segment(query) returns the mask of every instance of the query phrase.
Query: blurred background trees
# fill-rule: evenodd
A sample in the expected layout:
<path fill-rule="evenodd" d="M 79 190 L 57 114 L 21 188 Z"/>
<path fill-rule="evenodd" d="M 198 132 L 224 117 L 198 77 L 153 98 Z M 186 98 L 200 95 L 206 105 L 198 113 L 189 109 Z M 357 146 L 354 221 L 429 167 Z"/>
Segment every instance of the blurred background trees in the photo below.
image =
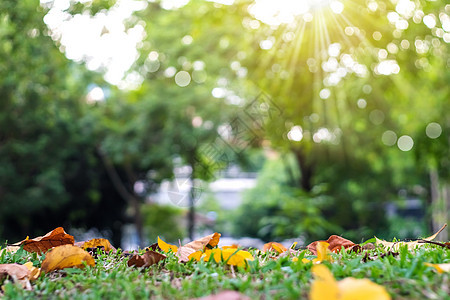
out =
<path fill-rule="evenodd" d="M 116 245 L 120 243 L 121 229 L 125 223 L 135 223 L 139 243 L 164 234 L 170 241 L 185 230 L 177 226 L 183 211 L 155 204 L 152 197 L 164 180 L 175 180 L 179 169 L 187 170 L 191 192 L 187 205 L 187 236 L 195 233 L 196 190 L 201 189 L 202 182 L 214 179 L 220 169 L 238 165 L 243 169 L 260 170 L 256 187 L 246 192 L 240 208 L 234 212 L 221 212 L 219 207 L 213 208 L 233 234 L 270 240 L 297 237 L 310 240 L 337 233 L 356 240 L 373 236 L 387 237 L 407 220 L 390 217 L 389 208 L 414 198 L 421 202 L 429 230 L 448 221 L 450 174 L 449 132 L 450 126 L 449 73 L 450 6 L 438 1 L 307 1 L 309 8 L 283 20 L 275 11 L 262 13 L 256 8 L 265 1 L 234 1 L 232 5 L 192 0 L 174 7 L 167 1 L 133 1 L 139 4 L 124 23 L 125 32 L 143 32 L 137 44 L 137 56 L 121 83 L 115 85 L 104 80 L 105 66 L 87 69 L 89 58 L 71 61 L 61 35 L 47 27 L 43 20 L 56 1 L 2 1 L 0 10 L 0 238 L 12 241 L 33 234 L 40 234 L 60 225 L 71 228 L 108 230 Z M 81 15 L 99 16 L 117 8 L 121 1 L 72 1 L 64 7 L 66 21 Z M 425 223 L 416 224 L 420 234 L 426 230 Z M 101 35 L 109 35 L 106 24 Z M 417 233 L 405 231 L 404 236 Z"/>

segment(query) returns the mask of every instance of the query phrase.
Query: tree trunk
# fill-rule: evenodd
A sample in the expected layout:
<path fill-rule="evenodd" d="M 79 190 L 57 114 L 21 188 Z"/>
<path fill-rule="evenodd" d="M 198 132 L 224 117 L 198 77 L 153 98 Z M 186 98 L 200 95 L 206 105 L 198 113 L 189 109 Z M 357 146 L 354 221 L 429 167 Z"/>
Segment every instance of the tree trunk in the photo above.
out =
<path fill-rule="evenodd" d="M 192 171 L 190 180 L 191 184 L 189 192 L 189 203 L 188 222 L 188 234 L 190 241 L 194 240 L 195 222 L 195 192 L 194 163 L 191 164 Z"/>
<path fill-rule="evenodd" d="M 312 163 L 307 161 L 307 158 L 303 152 L 302 149 L 296 149 L 294 152 L 300 171 L 301 175 L 300 180 L 300 186 L 304 191 L 309 192 L 312 190 L 313 164 Z"/>
<path fill-rule="evenodd" d="M 105 167 L 106 171 L 112 182 L 114 187 L 119 194 L 133 209 L 133 217 L 138 237 L 138 244 L 141 248 L 145 246 L 143 243 L 143 220 L 141 212 L 141 205 L 140 200 L 133 192 L 129 192 L 124 184 L 121 179 L 116 169 L 111 161 L 104 152 L 98 149 L 99 154 Z"/>
<path fill-rule="evenodd" d="M 432 232 L 437 232 L 441 228 L 443 224 L 447 223 L 449 217 L 448 212 L 450 208 L 450 188 L 449 184 L 443 184 L 441 186 L 437 170 L 433 169 L 434 170 L 430 170 L 430 182 L 431 206 L 432 210 L 431 217 L 431 226 Z M 445 228 L 439 235 L 439 240 L 448 240 L 448 228 Z"/>

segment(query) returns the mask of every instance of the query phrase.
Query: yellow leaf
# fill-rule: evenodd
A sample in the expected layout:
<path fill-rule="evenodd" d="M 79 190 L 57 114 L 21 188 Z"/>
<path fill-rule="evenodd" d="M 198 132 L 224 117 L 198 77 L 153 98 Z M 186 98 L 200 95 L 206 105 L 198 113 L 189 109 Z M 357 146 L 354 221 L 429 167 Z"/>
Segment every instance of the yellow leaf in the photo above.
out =
<path fill-rule="evenodd" d="M 389 249 L 396 251 L 402 246 L 407 246 L 409 250 L 413 250 L 417 247 L 425 245 L 423 244 L 425 243 L 420 243 L 419 240 L 407 242 L 388 242 L 384 240 L 381 240 L 376 237 L 376 244 L 378 245 L 382 245 L 384 248 Z M 431 241 L 436 238 L 436 237 L 440 232 L 446 228 L 447 224 L 444 224 L 436 233 L 426 238 L 425 238 L 421 240 Z"/>
<path fill-rule="evenodd" d="M 312 269 L 315 279 L 311 286 L 310 297 L 311 300 L 352 300 L 356 299 L 373 300 L 387 300 L 392 299 L 383 286 L 378 285 L 367 279 L 357 279 L 350 277 L 343 279 L 342 281 L 336 282 L 332 274 L 326 266 L 322 265 L 315 265 Z"/>
<path fill-rule="evenodd" d="M 53 248 L 50 252 L 48 252 L 42 264 L 41 268 L 45 273 L 55 270 L 74 267 L 83 268 L 85 263 L 89 266 L 95 266 L 95 261 L 89 253 L 82 249 L 78 247 L 71 245 L 64 245 Z"/>
<path fill-rule="evenodd" d="M 240 250 L 236 251 L 236 249 L 228 248 L 230 249 L 223 249 L 221 252 L 222 257 L 223 261 L 227 261 L 228 266 L 229 265 L 234 265 L 242 267 L 246 266 L 247 261 L 253 261 L 254 259 L 252 255 L 247 251 Z"/>
<path fill-rule="evenodd" d="M 87 248 L 91 248 L 104 247 L 104 250 L 107 252 L 113 249 L 112 245 L 110 244 L 109 240 L 102 238 L 95 238 L 97 239 L 92 239 L 88 241 L 84 242 L 83 246 L 82 247 L 85 251 Z"/>
<path fill-rule="evenodd" d="M 165 242 L 158 236 L 158 245 L 161 250 L 166 253 L 168 253 L 170 249 L 174 253 L 176 253 L 178 251 L 178 247 L 174 245 L 169 244 Z"/>
<path fill-rule="evenodd" d="M 437 271 L 439 273 L 450 272 L 450 263 L 440 264 L 425 263 L 425 265 L 432 267 L 434 267 Z"/>
<path fill-rule="evenodd" d="M 323 265 L 316 265 L 312 267 L 312 272 L 315 277 L 315 279 L 311 286 L 310 297 L 308 297 L 312 300 L 333 300 L 338 299 L 339 293 L 339 289 L 337 283 L 332 274 L 328 269 L 328 268 Z"/>
<path fill-rule="evenodd" d="M 40 273 L 40 269 L 35 267 L 34 267 L 32 262 L 28 262 L 23 265 L 26 266 L 30 272 L 29 271 L 29 276 L 28 276 L 31 281 L 35 280 L 39 277 Z"/>
<path fill-rule="evenodd" d="M 332 261 L 332 258 L 330 254 L 331 252 L 328 247 L 329 247 L 329 243 L 323 241 L 319 241 L 317 244 L 316 248 L 317 250 L 317 258 L 313 260 L 314 261 L 312 262 L 319 263 L 323 261 Z"/>
<path fill-rule="evenodd" d="M 201 257 L 202 257 L 203 253 L 200 249 L 199 251 L 197 251 L 189 255 L 189 260 L 193 259 L 197 261 L 200 261 Z"/>
<path fill-rule="evenodd" d="M 375 300 L 387 300 L 391 298 L 384 287 L 376 284 L 368 279 L 357 279 L 350 277 L 342 280 L 338 282 L 338 284 L 340 295 L 339 300 L 350 300 L 354 299 Z"/>

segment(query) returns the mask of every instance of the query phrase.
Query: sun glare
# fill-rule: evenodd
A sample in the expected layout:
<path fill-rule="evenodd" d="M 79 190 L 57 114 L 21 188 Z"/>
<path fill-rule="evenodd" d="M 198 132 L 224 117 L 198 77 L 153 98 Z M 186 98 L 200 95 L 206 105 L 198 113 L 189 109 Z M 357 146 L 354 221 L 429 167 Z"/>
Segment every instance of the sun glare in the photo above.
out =
<path fill-rule="evenodd" d="M 302 15 L 306 15 L 306 20 L 311 19 L 313 14 L 319 10 L 330 9 L 334 14 L 339 14 L 343 11 L 344 7 L 343 3 L 338 0 L 305 0 L 301 1 L 297 0 L 280 0 L 276 1 L 270 0 L 256 0 L 254 4 L 250 8 L 250 12 L 253 16 L 261 21 L 270 25 L 277 25 L 294 22 L 296 18 Z"/>

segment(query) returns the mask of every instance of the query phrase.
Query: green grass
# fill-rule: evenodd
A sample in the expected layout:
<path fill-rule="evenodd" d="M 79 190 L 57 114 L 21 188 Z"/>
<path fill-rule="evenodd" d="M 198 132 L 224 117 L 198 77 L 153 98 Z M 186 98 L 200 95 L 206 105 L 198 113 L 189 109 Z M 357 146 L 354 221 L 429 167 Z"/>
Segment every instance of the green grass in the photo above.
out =
<path fill-rule="evenodd" d="M 121 255 L 120 249 L 117 253 L 106 254 L 99 249 L 95 267 L 87 267 L 83 269 L 66 269 L 41 275 L 36 281 L 32 282 L 33 290 L 28 292 L 8 279 L 0 281 L 6 299 L 22 299 L 27 298 L 52 299 L 186 299 L 205 296 L 225 290 L 236 290 L 254 299 L 307 299 L 312 280 L 311 263 L 293 262 L 291 258 L 285 257 L 274 260 L 267 253 L 260 253 L 256 250 L 249 250 L 256 259 L 248 264 L 248 268 L 237 268 L 213 262 L 189 262 L 185 264 L 179 264 L 176 257 L 170 253 L 167 259 L 149 268 L 143 269 L 127 266 L 128 257 Z M 343 251 L 339 254 L 332 254 L 334 262 L 323 262 L 338 280 L 348 277 L 367 278 L 378 284 L 383 285 L 394 299 L 450 299 L 450 284 L 449 273 L 439 274 L 433 268 L 426 266 L 424 262 L 435 263 L 450 263 L 450 250 L 435 245 L 426 245 L 417 250 L 409 251 L 405 248 L 401 249 L 396 257 L 390 255 L 363 263 L 363 254 L 349 253 Z M 22 249 L 13 254 L 4 252 L 0 259 L 0 263 L 24 263 L 31 260 L 35 266 L 39 268 L 45 255 L 30 254 Z M 370 250 L 370 256 L 385 254 L 383 249 Z M 300 255 L 308 258 L 315 258 L 306 250 Z"/>

